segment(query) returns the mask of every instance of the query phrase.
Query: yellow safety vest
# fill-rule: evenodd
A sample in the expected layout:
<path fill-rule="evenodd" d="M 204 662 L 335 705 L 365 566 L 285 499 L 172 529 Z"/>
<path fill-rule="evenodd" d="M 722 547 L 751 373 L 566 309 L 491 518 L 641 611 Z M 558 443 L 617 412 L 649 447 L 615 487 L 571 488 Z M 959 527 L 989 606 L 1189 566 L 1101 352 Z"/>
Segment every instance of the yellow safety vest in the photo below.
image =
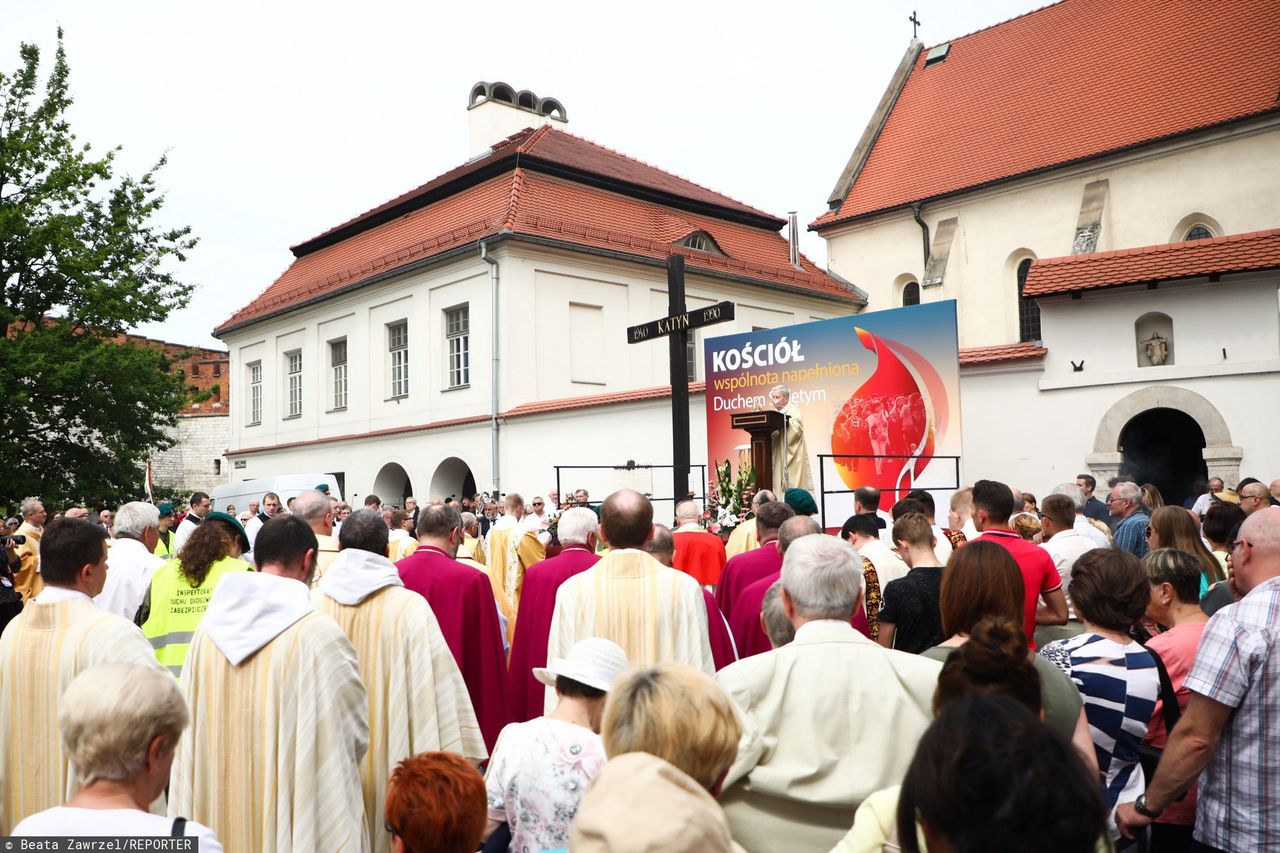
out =
<path fill-rule="evenodd" d="M 171 530 L 161 534 L 153 551 L 155 555 L 167 558 L 171 556 L 171 552 L 169 543 L 172 541 L 173 531 Z"/>
<path fill-rule="evenodd" d="M 179 676 L 188 653 L 191 640 L 202 619 L 217 584 L 228 573 L 252 570 L 249 563 L 233 557 L 225 557 L 213 563 L 201 587 L 193 587 L 181 572 L 179 560 L 171 560 L 156 569 L 152 577 L 150 595 L 150 613 L 141 628 L 153 647 L 158 661 L 169 669 L 175 677 Z"/>

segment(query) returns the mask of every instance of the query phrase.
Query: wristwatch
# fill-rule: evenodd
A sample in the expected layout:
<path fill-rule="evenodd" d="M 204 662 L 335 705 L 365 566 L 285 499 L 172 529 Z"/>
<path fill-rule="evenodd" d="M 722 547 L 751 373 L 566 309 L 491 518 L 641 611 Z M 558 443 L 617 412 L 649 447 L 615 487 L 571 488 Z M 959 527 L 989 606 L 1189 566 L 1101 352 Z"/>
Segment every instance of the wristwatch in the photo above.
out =
<path fill-rule="evenodd" d="M 1135 811 L 1141 815 L 1152 819 L 1156 819 L 1162 814 L 1163 810 L 1153 810 L 1148 808 L 1146 802 L 1145 793 L 1136 799 L 1133 804 Z"/>

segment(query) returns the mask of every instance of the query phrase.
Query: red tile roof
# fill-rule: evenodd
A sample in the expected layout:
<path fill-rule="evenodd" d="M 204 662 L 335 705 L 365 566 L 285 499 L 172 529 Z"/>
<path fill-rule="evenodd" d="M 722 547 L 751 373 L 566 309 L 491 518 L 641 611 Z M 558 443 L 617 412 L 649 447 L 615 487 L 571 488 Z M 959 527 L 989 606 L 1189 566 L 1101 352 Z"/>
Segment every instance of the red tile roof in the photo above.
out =
<path fill-rule="evenodd" d="M 590 177 L 556 168 L 549 173 L 530 160 L 509 160 L 507 169 L 474 184 L 475 174 L 456 187 L 435 186 L 435 196 L 420 196 L 423 203 L 385 221 L 378 217 L 398 209 L 393 201 L 376 217 L 373 212 L 310 241 L 286 271 L 259 296 L 220 325 L 215 334 L 359 285 L 377 276 L 496 235 L 547 240 L 564 245 L 617 252 L 632 257 L 660 260 L 675 251 L 684 253 L 689 270 L 783 287 L 849 304 L 866 304 L 863 296 L 801 256 L 801 270 L 790 266 L 787 240 L 778 232 L 783 220 L 752 224 L 753 220 L 703 204 L 682 207 L 653 200 L 653 196 L 621 184 L 598 184 Z M 605 158 L 604 149 L 548 127 L 532 132 L 530 139 L 556 139 L 555 157 L 565 156 L 562 149 L 586 146 L 591 167 L 604 172 L 594 161 Z M 708 232 L 726 256 L 672 247 L 672 243 L 694 231 Z M 634 176 L 644 164 L 611 153 L 615 173 Z M 667 175 L 666 185 L 674 186 L 682 180 Z M 710 196 L 715 193 L 687 184 Z"/>
<path fill-rule="evenodd" d="M 728 213 L 776 222 L 774 230 L 781 228 L 785 221 L 724 195 L 593 142 L 544 124 L 541 128 L 527 128 L 492 146 L 492 153 L 455 168 L 418 187 L 291 248 L 298 257 L 311 250 L 314 245 L 388 214 L 412 205 L 470 177 L 496 169 L 507 172 L 515 165 L 527 162 L 589 174 L 656 195 L 665 195 L 700 205 L 718 208 Z"/>
<path fill-rule="evenodd" d="M 1218 0 L 1194 3 L 1183 0 L 1066 0 L 952 41 L 946 59 L 927 68 L 922 51 L 866 162 L 839 210 L 826 213 L 811 225 L 819 229 L 858 217 L 1196 130 L 1277 110 L 1280 57 L 1274 38 L 1280 30 L 1280 4 L 1272 0 Z"/>
<path fill-rule="evenodd" d="M 500 417 L 507 418 L 560 412 L 569 410 L 665 398 L 671 397 L 671 385 L 665 385 L 618 392 L 531 402 L 517 406 L 501 414 Z M 705 392 L 705 381 L 690 382 L 689 389 L 690 394 L 700 394 Z"/>
<path fill-rule="evenodd" d="M 1047 349 L 1035 343 L 1018 343 L 1013 344 L 960 349 L 959 354 L 959 364 L 963 367 L 1043 358 L 1047 354 Z"/>
<path fill-rule="evenodd" d="M 1280 268 L 1280 228 L 1231 236 L 1039 260 L 1034 261 L 1028 274 L 1024 291 L 1027 296 L 1040 296 L 1119 286 Z"/>

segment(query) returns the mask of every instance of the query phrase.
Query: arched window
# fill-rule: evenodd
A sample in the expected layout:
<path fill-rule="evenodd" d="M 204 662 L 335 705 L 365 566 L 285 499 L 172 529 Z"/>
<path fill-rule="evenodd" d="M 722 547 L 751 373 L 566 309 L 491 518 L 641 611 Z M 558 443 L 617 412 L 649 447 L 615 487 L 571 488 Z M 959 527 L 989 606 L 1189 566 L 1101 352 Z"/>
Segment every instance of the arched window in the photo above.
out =
<path fill-rule="evenodd" d="M 1019 342 L 1026 342 L 1037 341 L 1041 339 L 1041 323 L 1040 310 L 1036 298 L 1024 296 L 1025 282 L 1034 259 L 1028 258 L 1021 261 L 1017 268 L 1017 283 L 1019 318 Z"/>
<path fill-rule="evenodd" d="M 1201 224 L 1196 224 L 1189 229 L 1184 237 L 1184 241 L 1189 241 L 1213 238 L 1214 234 L 1209 228 Z"/>
<path fill-rule="evenodd" d="M 901 305 L 904 306 L 920 305 L 920 287 L 917 281 L 908 281 L 903 285 L 901 293 Z"/>
<path fill-rule="evenodd" d="M 700 231 L 693 231 L 677 242 L 677 245 L 697 251 L 720 255 L 725 255 L 708 232 Z"/>

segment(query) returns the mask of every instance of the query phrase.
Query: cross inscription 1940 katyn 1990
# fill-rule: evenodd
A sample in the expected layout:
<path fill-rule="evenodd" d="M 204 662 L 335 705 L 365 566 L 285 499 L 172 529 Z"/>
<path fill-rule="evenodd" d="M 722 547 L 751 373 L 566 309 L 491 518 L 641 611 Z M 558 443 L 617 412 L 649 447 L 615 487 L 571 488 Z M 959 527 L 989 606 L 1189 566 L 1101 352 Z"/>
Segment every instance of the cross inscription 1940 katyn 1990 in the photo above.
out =
<path fill-rule="evenodd" d="M 627 328 L 627 342 L 633 344 L 665 336 L 669 338 L 670 382 L 672 393 L 673 481 L 673 496 L 677 503 L 689 495 L 690 434 L 689 421 L 687 348 L 690 330 L 734 319 L 734 303 L 726 301 L 690 311 L 686 309 L 684 271 L 684 256 L 675 253 L 667 258 L 669 306 L 669 316 Z"/>

